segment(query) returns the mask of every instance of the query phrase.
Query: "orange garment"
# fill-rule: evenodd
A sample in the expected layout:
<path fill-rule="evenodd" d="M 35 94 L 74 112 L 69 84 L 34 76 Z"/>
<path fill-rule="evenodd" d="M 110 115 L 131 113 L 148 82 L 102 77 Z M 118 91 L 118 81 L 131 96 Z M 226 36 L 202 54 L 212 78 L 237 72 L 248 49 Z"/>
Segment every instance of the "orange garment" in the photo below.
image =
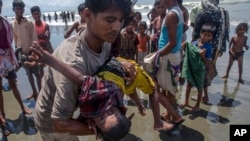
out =
<path fill-rule="evenodd" d="M 147 52 L 148 50 L 148 45 L 147 47 L 148 40 L 148 36 L 144 35 L 145 36 L 138 35 L 138 42 L 139 40 L 137 47 L 138 52 Z"/>
<path fill-rule="evenodd" d="M 35 28 L 37 35 L 38 36 L 43 35 L 45 33 L 46 27 L 46 23 L 45 22 L 41 22 L 43 23 L 39 26 L 35 24 Z"/>

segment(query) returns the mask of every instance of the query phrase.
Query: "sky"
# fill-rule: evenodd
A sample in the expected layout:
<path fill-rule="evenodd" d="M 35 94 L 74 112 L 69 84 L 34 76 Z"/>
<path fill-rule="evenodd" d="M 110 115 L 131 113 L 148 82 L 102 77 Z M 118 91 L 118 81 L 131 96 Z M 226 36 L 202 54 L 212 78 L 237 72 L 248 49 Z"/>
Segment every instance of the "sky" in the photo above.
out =
<path fill-rule="evenodd" d="M 23 0 L 26 6 L 25 7 L 25 14 L 29 14 L 30 13 L 29 8 L 35 5 L 36 5 L 40 6 L 41 10 L 45 12 L 45 11 L 48 12 L 64 10 L 77 10 L 77 6 L 81 3 L 85 1 L 83 0 Z M 5 16 L 10 16 L 14 14 L 12 10 L 12 4 L 13 0 L 3 0 L 2 15 Z M 137 4 L 149 4 L 153 2 L 155 0 L 138 0 Z"/>

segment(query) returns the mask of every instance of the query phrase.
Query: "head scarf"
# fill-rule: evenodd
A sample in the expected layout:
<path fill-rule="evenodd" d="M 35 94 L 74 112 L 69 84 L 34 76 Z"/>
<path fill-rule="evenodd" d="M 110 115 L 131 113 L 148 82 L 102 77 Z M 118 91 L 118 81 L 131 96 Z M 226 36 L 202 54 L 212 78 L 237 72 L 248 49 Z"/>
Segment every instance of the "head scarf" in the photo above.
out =
<path fill-rule="evenodd" d="M 204 10 L 219 10 L 218 6 L 219 2 L 219 0 L 202 0 L 201 3 L 202 6 Z"/>

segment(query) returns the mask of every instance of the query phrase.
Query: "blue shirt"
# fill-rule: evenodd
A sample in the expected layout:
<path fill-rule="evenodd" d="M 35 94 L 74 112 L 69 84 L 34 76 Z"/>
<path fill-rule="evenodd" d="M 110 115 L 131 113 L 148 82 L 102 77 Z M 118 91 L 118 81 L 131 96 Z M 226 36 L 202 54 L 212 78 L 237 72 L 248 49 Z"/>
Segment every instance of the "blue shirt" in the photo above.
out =
<path fill-rule="evenodd" d="M 208 42 L 207 42 L 202 45 L 204 46 L 200 46 L 201 49 L 206 49 L 206 53 L 205 56 L 207 60 L 212 60 L 212 45 Z M 200 47 L 198 46 L 198 42 L 199 40 L 195 41 L 193 41 L 192 44 L 197 45 L 195 46 Z"/>
<path fill-rule="evenodd" d="M 178 7 L 180 6 L 175 6 L 168 11 L 170 12 L 175 12 L 178 17 L 177 31 L 175 32 L 177 32 L 176 37 L 177 42 L 175 47 L 171 50 L 171 53 L 175 53 L 179 51 L 180 51 L 181 47 L 183 31 L 184 21 L 182 12 L 180 8 Z M 169 41 L 169 35 L 167 27 L 165 24 L 166 17 L 163 21 L 161 29 L 161 31 L 160 35 L 158 48 L 159 50 L 164 48 Z"/>

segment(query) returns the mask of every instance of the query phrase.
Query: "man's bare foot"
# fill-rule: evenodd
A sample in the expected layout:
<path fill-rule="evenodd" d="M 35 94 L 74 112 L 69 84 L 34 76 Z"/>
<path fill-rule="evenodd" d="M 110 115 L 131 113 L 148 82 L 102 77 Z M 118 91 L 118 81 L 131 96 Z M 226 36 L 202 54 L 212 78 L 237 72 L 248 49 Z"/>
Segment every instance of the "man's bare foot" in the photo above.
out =
<path fill-rule="evenodd" d="M 28 100 L 29 100 L 33 98 L 36 100 L 36 99 L 38 95 L 39 94 L 32 93 L 34 94 L 32 94 L 25 99 Z"/>
<path fill-rule="evenodd" d="M 158 131 L 162 130 L 167 131 L 171 130 L 174 126 L 173 124 L 168 123 L 164 121 L 162 121 L 159 123 L 154 125 L 154 130 Z"/>
<path fill-rule="evenodd" d="M 244 84 L 244 80 L 243 79 L 239 79 L 238 82 L 242 84 Z"/>
<path fill-rule="evenodd" d="M 202 97 L 201 102 L 204 103 L 208 103 L 209 102 L 208 97 L 204 97 L 206 96 Z"/>
<path fill-rule="evenodd" d="M 28 108 L 24 107 L 24 109 L 22 110 L 24 114 L 28 114 L 28 115 L 32 114 L 32 111 Z"/>
<path fill-rule="evenodd" d="M 166 113 L 162 113 L 161 117 L 161 121 L 162 120 L 168 123 L 171 122 L 170 115 L 169 115 Z"/>
<path fill-rule="evenodd" d="M 199 111 L 201 109 L 197 106 L 195 106 L 189 111 L 194 112 Z"/>
<path fill-rule="evenodd" d="M 185 104 L 181 104 L 178 106 L 182 109 L 186 107 L 192 108 L 191 107 L 188 103 L 183 103 Z"/>
<path fill-rule="evenodd" d="M 226 75 L 220 78 L 226 79 L 229 77 Z"/>

